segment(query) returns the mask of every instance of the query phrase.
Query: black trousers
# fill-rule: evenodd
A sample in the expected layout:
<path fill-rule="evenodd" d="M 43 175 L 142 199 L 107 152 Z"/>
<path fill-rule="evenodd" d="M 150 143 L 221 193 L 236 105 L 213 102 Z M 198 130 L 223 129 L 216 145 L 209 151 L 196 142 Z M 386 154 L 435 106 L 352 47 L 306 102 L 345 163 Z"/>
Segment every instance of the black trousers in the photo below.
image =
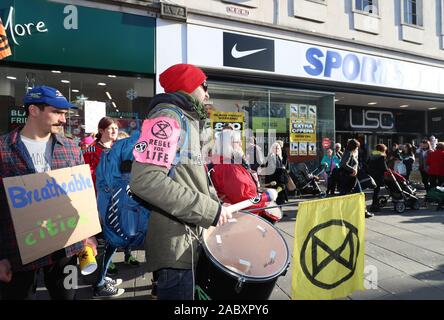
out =
<path fill-rule="evenodd" d="M 374 207 L 378 207 L 378 198 L 380 190 L 380 186 L 378 185 L 374 188 L 373 193 L 372 202 L 371 206 Z"/>
<path fill-rule="evenodd" d="M 70 274 L 64 274 L 64 268 L 69 265 L 76 266 L 77 264 L 77 255 L 69 258 L 64 257 L 59 259 L 53 264 L 43 268 L 44 278 L 45 285 L 52 300 L 74 300 L 76 291 L 75 289 L 66 289 L 64 286 L 64 278 Z M 36 278 L 38 270 L 14 272 L 11 282 L 7 283 L 0 282 L 0 296 L 2 300 L 32 300 L 36 286 Z"/>
<path fill-rule="evenodd" d="M 420 172 L 423 184 L 426 191 L 428 191 L 430 188 L 429 176 L 426 171 L 420 170 Z"/>

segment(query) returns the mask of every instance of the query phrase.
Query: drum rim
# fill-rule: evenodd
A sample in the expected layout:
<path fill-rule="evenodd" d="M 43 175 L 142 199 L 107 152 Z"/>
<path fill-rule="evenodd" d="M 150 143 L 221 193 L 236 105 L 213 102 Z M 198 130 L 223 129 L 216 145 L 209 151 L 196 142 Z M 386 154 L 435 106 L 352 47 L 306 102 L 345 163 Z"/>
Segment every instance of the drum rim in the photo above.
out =
<path fill-rule="evenodd" d="M 266 277 L 255 276 L 251 276 L 238 273 L 226 267 L 215 258 L 211 253 L 207 246 L 202 233 L 202 241 L 201 239 L 203 249 L 205 252 L 208 259 L 209 259 L 224 271 L 234 278 L 239 279 L 243 278 L 245 281 L 254 282 L 267 282 L 275 278 L 277 278 L 285 272 L 288 268 L 291 262 L 289 248 L 287 243 L 285 239 L 279 230 L 275 226 L 265 219 L 253 214 L 249 213 L 244 213 L 260 218 L 271 226 L 272 226 L 282 239 L 286 249 L 287 256 L 286 261 L 283 265 L 278 271 L 271 275 Z"/>

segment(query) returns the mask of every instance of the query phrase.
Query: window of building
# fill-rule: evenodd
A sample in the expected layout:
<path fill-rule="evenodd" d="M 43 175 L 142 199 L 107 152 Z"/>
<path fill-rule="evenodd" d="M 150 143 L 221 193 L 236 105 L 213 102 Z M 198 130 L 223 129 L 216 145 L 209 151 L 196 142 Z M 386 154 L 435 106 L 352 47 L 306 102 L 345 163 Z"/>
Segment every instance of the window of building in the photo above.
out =
<path fill-rule="evenodd" d="M 378 1 L 376 0 L 355 0 L 355 10 L 362 11 L 371 14 L 377 15 L 379 14 L 378 5 Z"/>
<path fill-rule="evenodd" d="M 26 120 L 23 105 L 23 98 L 27 88 L 42 85 L 50 86 L 57 89 L 72 103 L 79 108 L 69 112 L 65 129 L 65 133 L 69 135 L 75 140 L 80 140 L 85 134 L 85 119 L 87 115 L 84 101 L 93 101 L 102 102 L 106 109 L 106 116 L 118 119 L 121 129 L 129 133 L 136 128 L 137 121 L 133 120 L 143 119 L 148 111 L 147 107 L 153 95 L 154 87 L 154 81 L 150 78 L 134 76 L 124 76 L 116 74 L 104 74 L 69 72 L 61 70 L 48 70 L 8 67 L 0 67 L 0 134 L 4 134 L 19 126 L 24 125 Z"/>
<path fill-rule="evenodd" d="M 422 16 L 422 0 L 404 0 L 404 23 L 414 25 L 421 26 L 423 25 Z"/>
<path fill-rule="evenodd" d="M 256 136 L 256 141 L 266 156 L 269 152 L 269 148 L 274 141 L 281 139 L 284 143 L 284 153 L 291 169 L 296 168 L 296 163 L 305 162 L 312 171 L 319 166 L 320 161 L 325 153 L 321 142 L 327 138 L 333 142 L 335 125 L 334 118 L 334 96 L 330 93 L 275 88 L 229 83 L 209 82 L 209 90 L 212 104 L 217 111 L 232 112 L 240 112 L 244 113 L 243 133 L 246 139 L 252 135 Z"/>

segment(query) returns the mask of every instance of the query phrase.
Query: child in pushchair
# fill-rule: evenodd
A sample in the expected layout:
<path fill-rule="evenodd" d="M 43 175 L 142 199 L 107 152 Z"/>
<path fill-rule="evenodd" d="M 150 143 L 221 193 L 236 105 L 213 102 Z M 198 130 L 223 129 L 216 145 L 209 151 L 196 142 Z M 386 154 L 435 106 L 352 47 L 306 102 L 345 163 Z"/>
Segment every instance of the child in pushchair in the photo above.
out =
<path fill-rule="evenodd" d="M 319 167 L 312 172 L 309 171 L 305 163 L 297 163 L 295 173 L 292 172 L 291 175 L 296 187 L 297 194 L 302 195 L 313 195 L 323 197 L 327 194 L 323 191 L 322 191 L 319 185 L 319 180 L 320 180 L 319 176 L 324 170 L 324 166 Z"/>
<path fill-rule="evenodd" d="M 394 204 L 394 208 L 396 212 L 400 213 L 404 212 L 407 206 L 415 210 L 419 209 L 420 205 L 418 197 L 416 195 L 416 189 L 401 175 L 390 169 L 384 173 L 384 183 L 385 187 L 389 194 L 389 197 L 391 197 Z M 378 199 L 378 204 L 381 208 L 386 205 L 388 201 L 388 196 L 379 196 Z"/>

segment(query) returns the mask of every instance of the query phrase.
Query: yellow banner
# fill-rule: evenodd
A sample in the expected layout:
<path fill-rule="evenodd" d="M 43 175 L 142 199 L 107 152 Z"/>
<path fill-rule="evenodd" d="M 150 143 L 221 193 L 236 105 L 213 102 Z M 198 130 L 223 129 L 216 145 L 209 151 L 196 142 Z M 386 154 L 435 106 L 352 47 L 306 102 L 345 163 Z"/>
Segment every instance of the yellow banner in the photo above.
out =
<path fill-rule="evenodd" d="M 364 242 L 365 220 L 365 197 L 363 193 L 319 200 L 302 202 L 299 206 L 295 227 L 295 236 L 292 269 L 292 283 L 291 298 L 297 300 L 333 299 L 345 297 L 356 290 L 364 290 Z"/>

